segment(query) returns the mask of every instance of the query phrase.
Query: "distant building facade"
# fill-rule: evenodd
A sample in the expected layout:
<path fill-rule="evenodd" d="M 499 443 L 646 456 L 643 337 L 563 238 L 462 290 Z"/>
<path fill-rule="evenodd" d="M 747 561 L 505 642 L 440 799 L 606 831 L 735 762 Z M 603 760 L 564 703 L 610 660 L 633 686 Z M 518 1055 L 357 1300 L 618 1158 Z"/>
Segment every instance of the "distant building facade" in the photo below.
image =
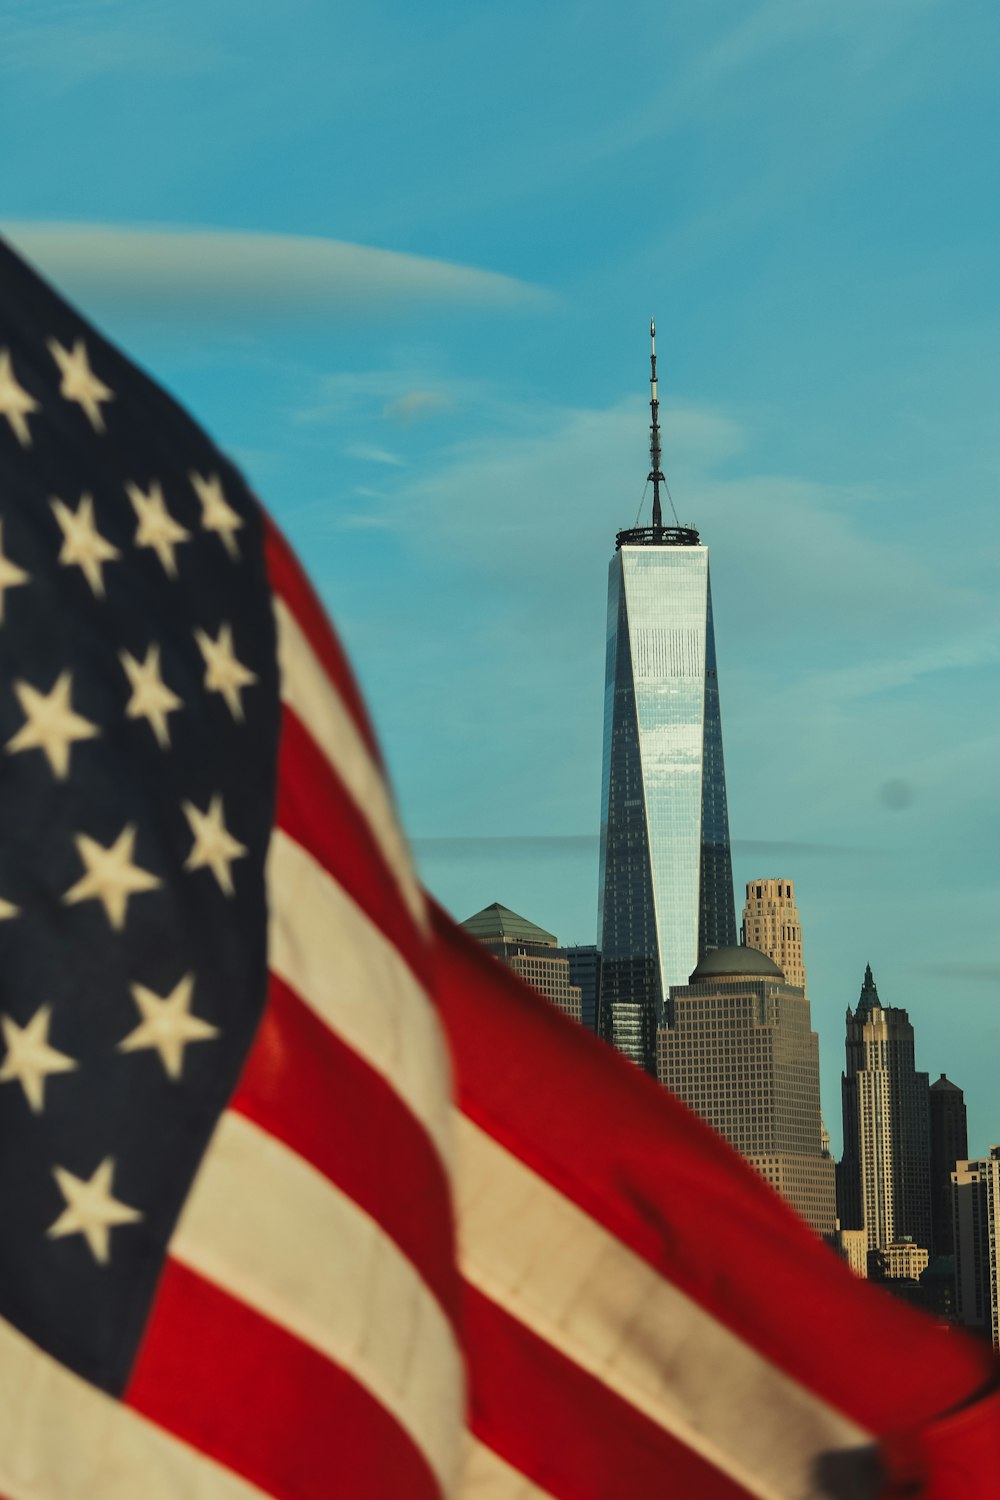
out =
<path fill-rule="evenodd" d="M 963 1091 L 943 1075 L 929 1087 L 930 1118 L 930 1150 L 933 1250 L 935 1255 L 949 1256 L 954 1253 L 952 1188 L 952 1176 L 958 1162 L 968 1158 L 967 1117 Z"/>
<path fill-rule="evenodd" d="M 781 968 L 788 984 L 806 990 L 806 972 L 804 966 L 801 923 L 795 900 L 793 883 L 785 878 L 768 878 L 747 882 L 742 922 L 742 940 L 745 945 L 763 952 Z"/>
<path fill-rule="evenodd" d="M 601 971 L 601 954 L 596 945 L 570 945 L 564 950 L 569 963 L 571 983 L 579 987 L 581 992 L 582 1025 L 594 1032 L 597 1027 L 597 1010 Z"/>
<path fill-rule="evenodd" d="M 928 1075 L 915 1070 L 913 1029 L 905 1009 L 883 1006 L 868 965 L 856 1011 L 848 1010 L 846 1020 L 846 1071 L 842 1076 L 844 1155 L 838 1171 L 838 1214 L 844 1229 L 865 1229 L 869 1251 L 881 1251 L 907 1237 L 923 1248 L 931 1247 L 930 1121 Z"/>
<path fill-rule="evenodd" d="M 465 931 L 571 1019 L 581 1022 L 581 989 L 571 981 L 569 961 L 554 935 L 498 903 L 493 903 L 460 924 Z"/>
<path fill-rule="evenodd" d="M 853 1273 L 864 1280 L 868 1277 L 868 1252 L 867 1237 L 863 1229 L 842 1229 L 838 1219 L 833 1241 L 833 1247 L 846 1262 Z"/>
<path fill-rule="evenodd" d="M 903 1279 L 918 1282 L 929 1263 L 930 1256 L 927 1248 L 916 1244 L 912 1239 L 906 1238 L 891 1243 L 878 1253 L 881 1258 L 883 1274 L 886 1279 Z"/>
<path fill-rule="evenodd" d="M 982 1330 L 1000 1350 L 1000 1146 L 993 1145 L 985 1159 L 959 1161 L 952 1175 L 956 1308 L 958 1320 L 969 1327 Z"/>
<path fill-rule="evenodd" d="M 835 1225 L 834 1164 L 822 1145 L 817 1035 L 811 1029 L 809 1002 L 800 988 L 786 984 L 780 968 L 757 949 L 732 947 L 706 953 L 686 985 L 670 987 L 669 1020 L 658 1032 L 658 1074 L 660 1081 L 726 1138 L 820 1235 L 831 1236 Z"/>

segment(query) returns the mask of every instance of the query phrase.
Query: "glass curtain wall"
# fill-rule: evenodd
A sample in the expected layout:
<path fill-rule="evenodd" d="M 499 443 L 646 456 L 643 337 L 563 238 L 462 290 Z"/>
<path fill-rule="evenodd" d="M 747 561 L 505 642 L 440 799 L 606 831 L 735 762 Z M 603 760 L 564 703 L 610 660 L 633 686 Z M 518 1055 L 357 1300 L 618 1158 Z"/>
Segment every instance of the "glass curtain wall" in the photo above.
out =
<path fill-rule="evenodd" d="M 602 942 L 601 1033 L 636 1063 L 655 1073 L 655 1034 L 671 985 L 685 984 L 704 949 L 736 944 L 736 933 L 707 549 L 699 545 L 622 545 L 610 564 L 602 803 L 599 921 Z"/>

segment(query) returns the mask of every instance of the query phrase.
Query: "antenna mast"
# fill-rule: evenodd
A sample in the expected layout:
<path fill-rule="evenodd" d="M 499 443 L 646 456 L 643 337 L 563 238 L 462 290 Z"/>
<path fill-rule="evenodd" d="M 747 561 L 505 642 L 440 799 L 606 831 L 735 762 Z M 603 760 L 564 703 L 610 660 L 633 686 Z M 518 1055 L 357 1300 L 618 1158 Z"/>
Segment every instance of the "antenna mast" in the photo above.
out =
<path fill-rule="evenodd" d="M 651 469 L 647 479 L 653 486 L 652 523 L 654 530 L 662 530 L 663 523 L 659 489 L 661 483 L 665 483 L 665 477 L 661 469 L 660 431 L 658 417 L 659 406 L 656 364 L 655 333 L 655 321 L 651 319 L 650 327 L 651 347 L 651 402 L 650 449 Z"/>

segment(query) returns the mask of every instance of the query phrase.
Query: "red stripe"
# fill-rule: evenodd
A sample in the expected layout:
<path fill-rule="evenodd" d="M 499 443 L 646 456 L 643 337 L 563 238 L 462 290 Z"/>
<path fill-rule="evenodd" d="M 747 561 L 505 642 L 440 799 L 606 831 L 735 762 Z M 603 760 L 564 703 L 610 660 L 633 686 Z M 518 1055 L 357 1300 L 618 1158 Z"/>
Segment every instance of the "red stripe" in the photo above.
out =
<path fill-rule="evenodd" d="M 423 1130 L 385 1081 L 351 1049 L 345 1046 L 283 982 L 272 975 L 267 1008 L 230 1107 L 250 1119 L 298 1153 L 380 1224 L 417 1270 L 455 1324 L 459 1297 L 449 1186 L 437 1154 Z"/>
<path fill-rule="evenodd" d="M 328 1500 L 332 1494 L 375 1500 L 394 1495 L 433 1500 L 441 1493 L 423 1458 L 398 1423 L 351 1376 L 305 1344 L 184 1267 L 168 1259 L 136 1366 L 124 1399 L 129 1406 L 280 1500 Z"/>
<path fill-rule="evenodd" d="M 394 877 L 388 870 L 365 817 L 293 711 L 283 708 L 278 766 L 276 824 L 315 858 L 347 892 L 398 951 L 418 977 L 429 984 L 431 963 L 428 944 L 416 928 Z"/>
<path fill-rule="evenodd" d="M 438 909 L 433 912 L 438 970 L 435 995 L 450 1039 L 460 1106 L 472 1119 L 768 1360 L 871 1431 L 884 1432 L 906 1427 L 967 1400 L 995 1378 L 997 1368 L 987 1345 L 939 1327 L 874 1287 L 857 1280 L 776 1195 L 764 1191 L 754 1171 L 685 1106 L 527 989 L 479 948 Z M 858 1377 L 859 1350 L 863 1351 L 864 1379 Z M 581 1145 L 581 1123 L 588 1122 L 585 1145 Z"/>
<path fill-rule="evenodd" d="M 478 1438 L 559 1500 L 647 1500 L 654 1496 L 696 1497 L 700 1500 L 746 1500 L 746 1491 L 530 1331 L 473 1288 L 467 1287 L 463 1314 L 468 1338 L 472 1428 Z"/>
<path fill-rule="evenodd" d="M 382 764 L 380 751 L 362 698 L 347 659 L 311 584 L 284 537 L 267 513 L 262 511 L 265 562 L 271 588 L 287 605 L 348 710 L 377 765 Z"/>

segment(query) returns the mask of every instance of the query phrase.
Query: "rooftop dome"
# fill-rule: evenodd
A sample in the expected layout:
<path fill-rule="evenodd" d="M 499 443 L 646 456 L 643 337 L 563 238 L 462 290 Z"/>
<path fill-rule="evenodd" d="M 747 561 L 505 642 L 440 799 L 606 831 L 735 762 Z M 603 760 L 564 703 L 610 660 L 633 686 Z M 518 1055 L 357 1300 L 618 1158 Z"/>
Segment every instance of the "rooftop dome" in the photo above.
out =
<path fill-rule="evenodd" d="M 784 982 L 784 972 L 767 955 L 751 947 L 739 946 L 710 950 L 703 955 L 688 981 L 692 984 L 723 978 L 745 977 L 775 979 Z"/>

